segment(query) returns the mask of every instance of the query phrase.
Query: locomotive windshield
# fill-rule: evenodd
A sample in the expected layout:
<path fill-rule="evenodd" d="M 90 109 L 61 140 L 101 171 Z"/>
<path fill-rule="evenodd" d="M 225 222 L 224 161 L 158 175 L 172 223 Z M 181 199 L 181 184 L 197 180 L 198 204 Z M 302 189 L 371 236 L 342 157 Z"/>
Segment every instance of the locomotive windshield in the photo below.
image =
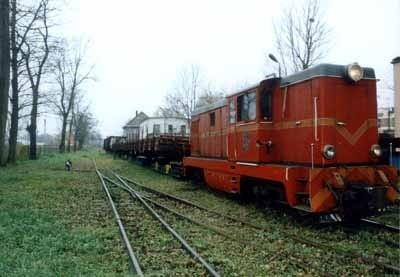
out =
<path fill-rule="evenodd" d="M 261 106 L 261 116 L 263 120 L 271 120 L 272 118 L 272 104 L 271 91 L 267 90 L 268 91 L 263 91 L 261 94 L 260 104 Z"/>
<path fill-rule="evenodd" d="M 238 97 L 238 121 L 242 121 L 255 120 L 256 116 L 256 92 L 252 91 Z"/>

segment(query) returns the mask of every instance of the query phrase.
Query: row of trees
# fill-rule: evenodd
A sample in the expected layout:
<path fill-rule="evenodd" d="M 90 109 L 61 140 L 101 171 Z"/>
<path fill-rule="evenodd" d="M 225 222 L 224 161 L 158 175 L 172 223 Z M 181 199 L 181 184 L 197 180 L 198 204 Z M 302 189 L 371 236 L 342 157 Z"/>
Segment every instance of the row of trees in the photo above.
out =
<path fill-rule="evenodd" d="M 37 124 L 38 116 L 42 113 L 55 113 L 59 115 L 62 122 L 60 146 L 60 152 L 64 152 L 66 148 L 66 136 L 68 127 L 68 150 L 70 150 L 72 138 L 82 143 L 77 146 L 81 147 L 88 135 L 89 130 L 96 124 L 87 106 L 82 106 L 83 91 L 82 87 L 83 83 L 91 78 L 91 68 L 86 65 L 84 59 L 85 54 L 80 45 L 71 45 L 68 41 L 53 34 L 57 26 L 57 17 L 56 0 L 25 1 L 21 0 L 0 0 L 0 31 L 1 37 L 0 62 L 1 68 L 0 97 L 0 164 L 4 165 L 7 161 L 11 163 L 16 162 L 16 150 L 18 134 L 21 130 L 29 133 L 30 144 L 29 151 L 29 159 L 37 159 Z M 6 148 L 6 128 L 8 115 L 10 119 L 8 149 L 8 153 L 4 153 Z M 21 129 L 20 122 L 25 119 L 29 119 L 26 128 Z M 8 159 L 3 158 L 8 154 Z"/>

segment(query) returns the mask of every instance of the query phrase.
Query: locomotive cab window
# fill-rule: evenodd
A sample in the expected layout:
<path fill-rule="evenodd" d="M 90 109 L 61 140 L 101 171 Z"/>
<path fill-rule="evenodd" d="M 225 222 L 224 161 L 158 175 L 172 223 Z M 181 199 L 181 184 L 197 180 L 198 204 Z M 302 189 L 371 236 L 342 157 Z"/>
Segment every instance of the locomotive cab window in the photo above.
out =
<path fill-rule="evenodd" d="M 237 99 L 238 105 L 238 121 L 244 121 L 255 120 L 256 116 L 256 93 L 253 91 L 242 95 L 238 97 L 238 101 Z"/>
<path fill-rule="evenodd" d="M 236 113 L 235 104 L 234 100 L 231 100 L 230 103 L 229 109 L 230 109 L 229 113 L 230 117 L 230 124 L 234 124 L 236 121 Z"/>
<path fill-rule="evenodd" d="M 266 90 L 261 93 L 260 102 L 261 119 L 269 121 L 272 120 L 272 93 L 270 90 Z"/>
<path fill-rule="evenodd" d="M 209 114 L 210 122 L 210 126 L 215 126 L 215 112 L 213 112 Z"/>

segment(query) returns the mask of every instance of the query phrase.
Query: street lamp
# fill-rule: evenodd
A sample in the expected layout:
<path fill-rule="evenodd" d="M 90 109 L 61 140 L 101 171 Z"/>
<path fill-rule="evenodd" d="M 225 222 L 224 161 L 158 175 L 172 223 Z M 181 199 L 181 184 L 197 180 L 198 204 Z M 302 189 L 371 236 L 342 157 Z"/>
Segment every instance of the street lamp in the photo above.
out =
<path fill-rule="evenodd" d="M 274 55 L 270 53 L 268 56 L 271 60 L 278 64 L 279 77 L 281 77 L 281 66 L 278 60 L 277 59 Z"/>

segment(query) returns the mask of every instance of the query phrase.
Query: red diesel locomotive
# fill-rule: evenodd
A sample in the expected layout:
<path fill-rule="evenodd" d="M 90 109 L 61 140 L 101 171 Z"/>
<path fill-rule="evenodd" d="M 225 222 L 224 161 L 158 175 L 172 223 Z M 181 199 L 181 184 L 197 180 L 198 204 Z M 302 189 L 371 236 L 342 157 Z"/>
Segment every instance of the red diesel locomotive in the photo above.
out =
<path fill-rule="evenodd" d="M 221 102 L 199 109 L 191 117 L 191 155 L 184 158 L 183 164 L 185 176 L 201 176 L 210 187 L 230 193 L 252 193 L 264 199 L 268 198 L 284 202 L 292 207 L 309 212 L 354 217 L 360 217 L 383 210 L 389 203 L 393 203 L 397 197 L 397 172 L 395 168 L 377 163 L 382 152 L 378 144 L 376 79 L 373 68 L 363 68 L 355 63 L 347 66 L 328 64 L 322 64 L 283 78 L 268 78 L 254 86 L 228 96 Z"/>

